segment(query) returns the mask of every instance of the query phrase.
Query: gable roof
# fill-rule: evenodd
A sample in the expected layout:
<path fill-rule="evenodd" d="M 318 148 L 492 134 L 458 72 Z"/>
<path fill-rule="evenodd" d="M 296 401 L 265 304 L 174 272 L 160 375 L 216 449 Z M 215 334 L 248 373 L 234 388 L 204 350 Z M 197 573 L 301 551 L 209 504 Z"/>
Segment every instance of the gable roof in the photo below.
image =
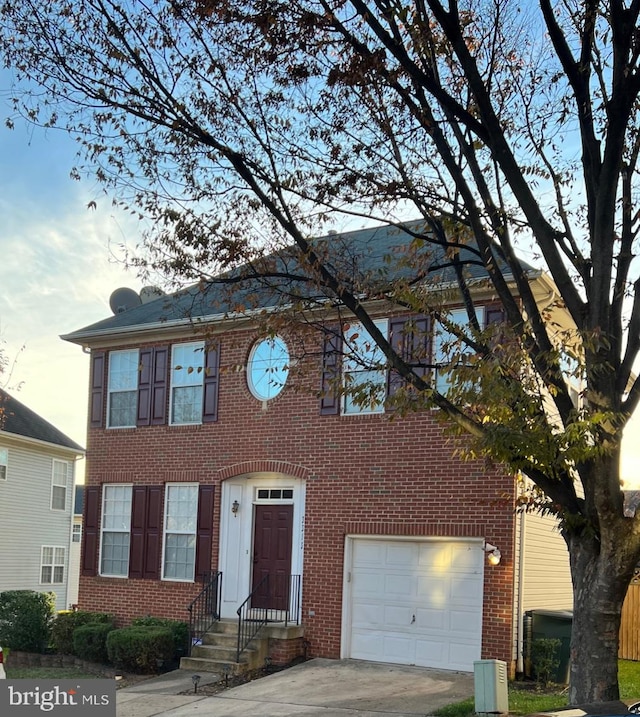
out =
<path fill-rule="evenodd" d="M 78 444 L 68 437 L 54 426 L 2 389 L 0 389 L 0 435 L 6 433 L 40 441 L 69 449 L 84 454 L 85 450 Z"/>
<path fill-rule="evenodd" d="M 251 310 L 276 309 L 290 303 L 293 298 L 320 302 L 328 300 L 313 284 L 291 278 L 292 275 L 305 275 L 293 252 L 289 255 L 286 250 L 263 259 L 276 275 L 268 280 L 242 279 L 242 283 L 230 281 L 243 275 L 247 267 L 241 267 L 221 275 L 218 280 L 203 282 L 123 311 L 91 325 L 62 336 L 63 340 L 81 344 L 92 339 L 195 322 L 208 322 L 222 319 L 232 315 L 247 315 Z M 415 262 L 429 268 L 428 281 L 436 285 L 448 285 L 455 281 L 454 270 L 442 247 L 428 242 L 412 243 L 416 237 L 432 234 L 430 224 L 423 219 L 399 224 L 390 224 L 338 234 L 332 233 L 309 242 L 331 270 L 354 284 L 359 280 L 363 286 L 376 281 L 380 287 L 398 279 L 415 279 Z M 469 282 L 487 279 L 487 273 L 470 244 L 460 250 L 459 257 Z M 413 265 L 401 260 L 411 251 Z M 501 267 L 508 278 L 512 274 L 501 261 Z M 537 273 L 531 266 L 524 264 L 525 270 Z"/>

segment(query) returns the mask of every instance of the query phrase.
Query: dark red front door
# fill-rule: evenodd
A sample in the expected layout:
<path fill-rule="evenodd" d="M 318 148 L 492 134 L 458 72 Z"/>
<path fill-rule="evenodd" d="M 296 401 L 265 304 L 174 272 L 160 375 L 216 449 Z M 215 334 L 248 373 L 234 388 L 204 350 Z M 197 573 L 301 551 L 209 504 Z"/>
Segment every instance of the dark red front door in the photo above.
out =
<path fill-rule="evenodd" d="M 254 590 L 268 574 L 268 581 L 262 582 L 262 587 L 253 597 L 252 606 L 286 611 L 288 604 L 292 541 L 293 505 L 255 505 L 254 545 L 252 586 Z"/>

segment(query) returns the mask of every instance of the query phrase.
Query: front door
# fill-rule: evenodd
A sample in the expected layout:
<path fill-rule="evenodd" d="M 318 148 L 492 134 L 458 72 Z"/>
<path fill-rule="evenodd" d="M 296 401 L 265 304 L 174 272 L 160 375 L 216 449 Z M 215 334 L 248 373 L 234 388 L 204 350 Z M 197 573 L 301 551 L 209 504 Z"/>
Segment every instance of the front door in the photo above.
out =
<path fill-rule="evenodd" d="M 293 504 L 255 505 L 252 585 L 252 589 L 262 586 L 253 597 L 251 606 L 279 610 L 288 610 L 290 585 L 293 514 Z"/>

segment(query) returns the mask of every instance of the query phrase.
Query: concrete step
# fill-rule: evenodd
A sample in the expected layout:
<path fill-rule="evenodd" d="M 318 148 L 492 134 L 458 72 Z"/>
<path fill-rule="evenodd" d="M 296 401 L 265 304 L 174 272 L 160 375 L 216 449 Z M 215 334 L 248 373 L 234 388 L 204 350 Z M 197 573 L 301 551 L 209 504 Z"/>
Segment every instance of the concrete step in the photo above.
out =
<path fill-rule="evenodd" d="M 224 675 L 234 675 L 241 674 L 250 669 L 246 663 L 242 663 L 228 662 L 221 660 L 191 657 L 182 657 L 180 663 L 180 668 L 193 671 L 196 673 L 201 672 L 209 672 Z"/>

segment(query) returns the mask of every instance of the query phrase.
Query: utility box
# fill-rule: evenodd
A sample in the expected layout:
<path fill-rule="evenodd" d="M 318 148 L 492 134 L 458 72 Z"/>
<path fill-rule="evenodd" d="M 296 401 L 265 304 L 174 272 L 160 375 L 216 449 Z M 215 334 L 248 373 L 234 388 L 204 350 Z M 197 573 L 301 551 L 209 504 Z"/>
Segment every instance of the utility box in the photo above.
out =
<path fill-rule="evenodd" d="M 507 664 L 503 660 L 484 660 L 474 661 L 474 678 L 475 712 L 480 715 L 507 714 L 509 710 L 508 701 L 508 687 Z"/>

